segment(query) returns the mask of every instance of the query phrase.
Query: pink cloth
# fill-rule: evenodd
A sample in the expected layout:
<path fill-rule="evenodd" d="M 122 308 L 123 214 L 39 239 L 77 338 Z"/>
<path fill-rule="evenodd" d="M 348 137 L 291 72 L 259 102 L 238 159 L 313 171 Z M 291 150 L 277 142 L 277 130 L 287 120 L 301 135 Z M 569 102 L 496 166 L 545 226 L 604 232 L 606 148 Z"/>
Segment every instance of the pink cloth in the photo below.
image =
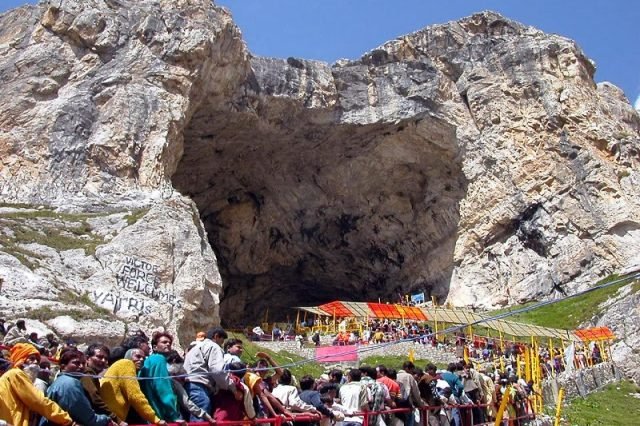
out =
<path fill-rule="evenodd" d="M 357 350 L 357 345 L 346 345 L 344 346 L 334 346 L 316 347 L 315 360 L 322 363 L 332 363 L 346 361 L 358 361 Z"/>

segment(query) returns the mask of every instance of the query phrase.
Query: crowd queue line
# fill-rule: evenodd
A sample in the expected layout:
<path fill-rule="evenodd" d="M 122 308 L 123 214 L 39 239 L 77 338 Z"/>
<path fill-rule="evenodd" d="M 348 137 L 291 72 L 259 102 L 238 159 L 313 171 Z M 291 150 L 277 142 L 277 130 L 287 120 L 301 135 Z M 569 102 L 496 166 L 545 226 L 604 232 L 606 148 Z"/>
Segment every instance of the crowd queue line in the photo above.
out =
<path fill-rule="evenodd" d="M 41 425 L 83 425 L 116 426 L 197 422 L 209 423 L 277 420 L 323 425 L 360 426 L 413 425 L 418 423 L 433 425 L 475 425 L 494 420 L 502 405 L 503 415 L 512 425 L 532 416 L 533 410 L 529 400 L 536 390 L 511 370 L 476 369 L 472 362 L 451 363 L 446 370 L 439 370 L 432 363 L 421 369 L 408 360 L 397 370 L 383 365 L 352 368 L 346 371 L 335 369 L 319 377 L 294 377 L 290 370 L 282 368 L 265 352 L 257 352 L 257 361 L 248 366 L 242 362 L 243 341 L 229 337 L 222 327 L 199 333 L 183 355 L 173 348 L 173 336 L 165 332 L 154 333 L 150 340 L 143 332 L 136 332 L 114 348 L 95 342 L 82 351 L 72 342 L 59 343 L 52 334 L 34 342 L 33 332 L 28 334 L 23 320 L 11 328 L 0 332 L 5 333 L 0 361 L 0 420 L 3 425 L 22 426 Z"/>
<path fill-rule="evenodd" d="M 324 320 L 306 321 L 295 327 L 291 323 L 281 328 L 278 323 L 258 325 L 251 330 L 242 330 L 251 340 L 262 341 L 295 340 L 301 349 L 307 340 L 318 346 L 320 342 L 321 330 L 329 330 L 321 334 L 331 336 L 331 344 L 340 346 L 377 344 L 411 340 L 418 343 L 452 351 L 460 359 L 470 360 L 477 364 L 482 363 L 493 363 L 494 369 L 509 370 L 514 363 L 522 373 L 525 355 L 527 348 L 534 348 L 538 361 L 540 378 L 553 377 L 569 368 L 587 368 L 607 360 L 610 356 L 609 341 L 591 341 L 574 343 L 573 346 L 566 342 L 555 342 L 551 339 L 543 343 L 533 338 L 527 343 L 514 339 L 508 339 L 501 336 L 484 336 L 473 333 L 473 327 L 466 327 L 467 332 L 460 331 L 449 334 L 436 334 L 427 322 L 372 319 L 360 321 L 354 318 L 344 319 L 333 325 L 328 317 Z M 571 345 L 571 355 L 568 357 L 564 348 Z"/>

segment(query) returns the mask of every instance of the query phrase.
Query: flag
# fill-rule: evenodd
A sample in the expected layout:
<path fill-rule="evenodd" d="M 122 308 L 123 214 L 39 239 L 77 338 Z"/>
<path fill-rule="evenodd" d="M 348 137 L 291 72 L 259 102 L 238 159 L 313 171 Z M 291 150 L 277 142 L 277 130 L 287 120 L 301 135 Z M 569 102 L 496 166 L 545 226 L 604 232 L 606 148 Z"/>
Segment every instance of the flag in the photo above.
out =
<path fill-rule="evenodd" d="M 565 366 L 565 370 L 568 372 L 572 371 L 574 367 L 575 348 L 574 343 L 571 343 L 565 350 L 565 360 L 564 358 Z"/>

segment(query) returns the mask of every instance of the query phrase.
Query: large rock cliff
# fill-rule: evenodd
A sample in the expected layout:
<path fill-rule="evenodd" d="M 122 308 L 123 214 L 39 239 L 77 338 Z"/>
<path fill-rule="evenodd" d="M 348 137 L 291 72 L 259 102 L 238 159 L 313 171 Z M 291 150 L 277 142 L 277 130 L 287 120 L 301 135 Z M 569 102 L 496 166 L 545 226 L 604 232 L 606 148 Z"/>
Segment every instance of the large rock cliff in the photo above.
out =
<path fill-rule="evenodd" d="M 165 327 L 188 339 L 193 331 L 219 319 L 232 326 L 264 314 L 284 316 L 288 307 L 341 299 L 368 300 L 421 291 L 460 306 L 492 307 L 572 293 L 613 272 L 639 262 L 640 236 L 640 117 L 615 85 L 594 82 L 595 66 L 572 40 L 544 33 L 489 12 L 422 30 L 386 43 L 354 61 L 341 61 L 333 65 L 301 59 L 260 58 L 249 55 L 228 12 L 204 0 L 157 1 L 87 0 L 25 7 L 0 15 L 0 76 L 3 86 L 0 114 L 0 197 L 12 206 L 0 212 L 3 239 L 0 273 L 5 279 L 0 295 L 4 315 L 26 315 L 14 302 L 29 296 L 43 318 L 53 322 L 61 293 L 73 291 L 78 312 L 100 305 L 113 318 L 138 321 L 146 328 Z M 37 235 L 81 240 L 66 246 Z"/>

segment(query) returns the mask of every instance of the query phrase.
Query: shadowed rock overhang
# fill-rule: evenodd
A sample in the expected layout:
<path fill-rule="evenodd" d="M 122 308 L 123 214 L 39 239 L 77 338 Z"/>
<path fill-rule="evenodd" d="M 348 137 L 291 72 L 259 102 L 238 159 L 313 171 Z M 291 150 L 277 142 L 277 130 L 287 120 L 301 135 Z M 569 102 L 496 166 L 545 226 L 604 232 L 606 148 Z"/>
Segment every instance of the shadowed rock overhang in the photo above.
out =
<path fill-rule="evenodd" d="M 224 283 L 221 316 L 224 323 L 231 325 L 260 316 L 268 310 L 271 318 L 283 318 L 293 306 L 311 305 L 336 299 L 355 300 L 394 300 L 411 289 L 445 297 L 453 263 L 453 251 L 459 217 L 459 201 L 464 197 L 466 184 L 458 159 L 455 129 L 450 125 L 426 114 L 393 121 L 368 124 L 344 123 L 344 113 L 335 104 L 303 109 L 298 101 L 262 95 L 260 108 L 251 112 L 223 112 L 199 108 L 184 134 L 184 154 L 173 179 L 174 186 L 196 202 L 218 260 Z M 275 63 L 270 63 L 269 77 L 279 72 Z"/>

